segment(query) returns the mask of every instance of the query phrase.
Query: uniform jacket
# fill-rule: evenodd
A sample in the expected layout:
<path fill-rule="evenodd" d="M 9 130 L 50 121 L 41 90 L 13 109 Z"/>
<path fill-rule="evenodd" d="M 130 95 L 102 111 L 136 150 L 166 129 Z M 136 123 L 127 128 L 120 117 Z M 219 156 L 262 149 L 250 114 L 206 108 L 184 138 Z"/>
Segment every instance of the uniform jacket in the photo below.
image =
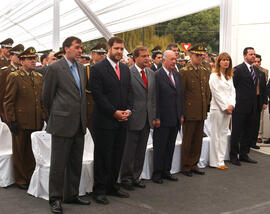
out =
<path fill-rule="evenodd" d="M 161 120 L 161 127 L 172 127 L 180 124 L 180 120 L 183 115 L 184 117 L 184 95 L 183 93 L 181 77 L 178 72 L 172 70 L 172 74 L 174 78 L 175 82 L 175 87 L 172 83 L 170 79 L 163 68 L 162 66 L 160 69 L 155 72 L 156 84 L 156 93 L 157 99 L 156 97 L 157 102 L 156 107 L 156 118 Z"/>
<path fill-rule="evenodd" d="M 118 128 L 123 125 L 128 125 L 124 122 L 118 122 L 113 116 L 116 110 L 132 110 L 133 104 L 133 99 L 131 83 L 130 72 L 129 68 L 125 65 L 119 62 L 120 76 L 120 81 L 116 74 L 114 69 L 106 57 L 105 59 L 95 64 L 91 68 L 91 75 L 90 79 L 91 87 L 95 104 L 94 103 L 93 122 L 93 127 L 96 128 L 110 129 L 113 130 Z"/>
<path fill-rule="evenodd" d="M 240 64 L 235 67 L 233 80 L 236 93 L 236 103 L 234 111 L 236 112 L 243 113 L 255 113 L 257 110 L 257 90 L 256 90 L 259 72 L 259 69 L 255 66 L 254 65 L 254 70 L 256 77 L 256 81 L 255 85 L 254 83 L 249 70 L 245 63 L 243 62 L 244 63 Z"/>
<path fill-rule="evenodd" d="M 8 75 L 12 72 L 16 71 L 19 68 L 16 68 L 11 65 L 10 65 L 7 67 L 5 66 L 0 69 L 0 114 L 3 114 L 4 113 L 3 106 L 3 101 L 6 88 L 6 80 Z"/>
<path fill-rule="evenodd" d="M 0 68 L 7 66 L 11 65 L 10 64 L 10 60 L 6 59 L 3 55 L 1 58 L 0 56 Z"/>
<path fill-rule="evenodd" d="M 10 73 L 7 78 L 7 83 L 6 90 L 4 98 L 4 109 L 6 117 L 8 123 L 13 121 L 17 121 L 20 129 L 27 130 L 41 130 L 41 121 L 45 119 L 46 116 L 41 103 L 42 78 L 41 74 L 33 72 L 33 82 L 31 79 L 21 67 L 20 70 Z"/>
<path fill-rule="evenodd" d="M 211 106 L 210 104 L 212 110 L 216 110 L 225 111 L 228 107 L 230 105 L 235 106 L 235 91 L 232 78 L 228 79 L 227 81 L 223 74 L 222 73 L 220 79 L 217 74 L 218 73 L 211 73 L 209 83 L 210 88 L 212 96 L 211 102 Z"/>
<path fill-rule="evenodd" d="M 130 67 L 131 80 L 131 84 L 133 93 L 133 107 L 132 114 L 129 119 L 128 124 L 129 131 L 130 130 L 141 130 L 144 128 L 147 118 L 150 127 L 153 128 L 153 126 L 152 121 L 155 119 L 156 115 L 156 100 L 155 73 L 150 69 L 145 68 L 144 70 L 146 74 L 148 85 L 148 89 L 146 88 L 141 76 L 135 65 L 134 65 Z"/>
<path fill-rule="evenodd" d="M 182 75 L 182 79 L 184 95 L 185 108 L 185 120 L 205 120 L 207 117 L 207 108 L 209 104 L 210 100 L 209 76 L 209 71 L 206 69 L 201 65 L 199 66 L 197 72 L 191 63 L 188 63 L 185 67 L 180 70 L 180 74 Z"/>
<path fill-rule="evenodd" d="M 66 60 L 63 56 L 61 59 L 49 65 L 44 79 L 42 95 L 42 100 L 47 113 L 48 113 L 49 117 L 48 123 L 46 131 L 54 135 L 62 137 L 73 137 L 77 132 L 80 127 L 82 128 L 84 135 L 86 131 L 86 109 L 85 86 L 85 77 L 84 66 L 80 63 L 76 62 L 78 72 L 80 79 L 81 96 L 79 89 Z"/>

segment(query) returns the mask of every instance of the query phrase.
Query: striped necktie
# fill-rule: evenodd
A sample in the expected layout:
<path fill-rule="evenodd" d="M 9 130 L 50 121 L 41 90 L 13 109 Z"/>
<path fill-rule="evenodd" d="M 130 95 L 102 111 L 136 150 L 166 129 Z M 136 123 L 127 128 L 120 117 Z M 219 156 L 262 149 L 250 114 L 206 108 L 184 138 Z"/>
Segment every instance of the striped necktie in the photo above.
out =
<path fill-rule="evenodd" d="M 250 70 L 252 78 L 255 86 L 256 83 L 256 77 L 255 72 L 253 66 L 250 66 Z"/>

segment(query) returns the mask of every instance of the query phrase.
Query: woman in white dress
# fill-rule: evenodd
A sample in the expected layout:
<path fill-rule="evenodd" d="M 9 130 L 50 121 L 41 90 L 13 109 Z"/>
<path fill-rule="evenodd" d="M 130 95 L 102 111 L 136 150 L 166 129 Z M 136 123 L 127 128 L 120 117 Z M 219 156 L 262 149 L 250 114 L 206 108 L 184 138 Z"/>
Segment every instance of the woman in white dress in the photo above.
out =
<path fill-rule="evenodd" d="M 235 91 L 232 78 L 233 74 L 232 66 L 232 62 L 231 58 L 228 53 L 222 52 L 224 53 L 219 54 L 216 60 L 216 66 L 210 76 L 209 85 L 211 90 L 212 96 L 210 111 L 211 134 L 210 147 L 210 166 L 221 170 L 228 169 L 224 162 L 225 155 L 227 148 L 227 136 L 231 115 L 235 105 Z"/>

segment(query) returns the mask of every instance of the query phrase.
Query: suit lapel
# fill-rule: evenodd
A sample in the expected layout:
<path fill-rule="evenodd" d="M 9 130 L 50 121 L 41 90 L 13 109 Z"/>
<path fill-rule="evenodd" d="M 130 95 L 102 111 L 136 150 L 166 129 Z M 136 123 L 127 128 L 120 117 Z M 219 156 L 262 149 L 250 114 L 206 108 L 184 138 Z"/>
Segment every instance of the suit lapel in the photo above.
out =
<path fill-rule="evenodd" d="M 84 86 L 83 88 L 84 74 L 84 69 L 83 71 L 82 66 L 78 65 L 80 64 L 76 62 L 78 70 L 78 72 L 80 79 L 80 87 L 83 92 L 83 90 Z"/>
<path fill-rule="evenodd" d="M 162 68 L 162 74 L 167 83 L 174 89 L 175 89 L 175 87 L 172 83 L 165 70 Z"/>
<path fill-rule="evenodd" d="M 79 90 L 79 89 L 72 73 L 70 67 L 69 67 L 67 62 L 66 61 L 64 57 L 63 57 L 59 60 L 62 60 L 62 64 L 61 62 L 63 70 L 65 70 L 65 72 L 70 80 L 71 80 L 78 90 Z"/>
<path fill-rule="evenodd" d="M 114 69 L 111 64 L 107 59 L 106 57 L 104 62 L 106 63 L 108 69 L 107 70 L 110 75 L 112 75 L 112 77 L 116 80 L 120 82 L 117 75 L 116 74 Z M 121 78 L 121 71 L 120 64 L 119 62 L 120 76 L 120 80 Z"/>
<path fill-rule="evenodd" d="M 146 88 L 143 81 L 141 76 L 140 76 L 139 72 L 135 66 L 134 66 L 132 70 L 133 73 L 135 78 L 142 86 L 142 87 L 146 89 Z"/>

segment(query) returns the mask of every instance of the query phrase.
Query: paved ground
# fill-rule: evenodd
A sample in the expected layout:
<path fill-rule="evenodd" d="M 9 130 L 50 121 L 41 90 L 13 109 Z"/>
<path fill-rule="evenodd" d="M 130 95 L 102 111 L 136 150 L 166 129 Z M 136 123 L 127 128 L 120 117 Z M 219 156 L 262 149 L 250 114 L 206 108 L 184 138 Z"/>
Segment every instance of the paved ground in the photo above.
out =
<path fill-rule="evenodd" d="M 109 197 L 111 203 L 105 206 L 97 204 L 92 201 L 90 206 L 69 205 L 65 204 L 63 206 L 65 214 L 77 213 L 84 214 L 140 214 L 263 214 L 270 213 L 270 156 L 257 152 L 251 151 L 250 157 L 259 161 L 259 164 L 251 164 L 243 163 L 241 167 L 233 166 L 228 163 L 229 170 L 225 171 L 221 171 L 211 168 L 205 168 L 206 176 L 200 176 L 198 175 L 191 178 L 186 177 L 181 174 L 177 174 L 179 182 L 172 182 L 166 181 L 161 185 L 152 183 L 151 181 L 146 181 L 147 189 L 138 189 L 130 193 L 130 199 L 121 199 Z M 0 214 L 44 214 L 50 213 L 48 202 L 42 199 L 35 198 L 29 195 L 24 191 L 12 186 L 8 188 L 0 188 Z M 92 200 L 91 195 L 86 197 Z"/>

